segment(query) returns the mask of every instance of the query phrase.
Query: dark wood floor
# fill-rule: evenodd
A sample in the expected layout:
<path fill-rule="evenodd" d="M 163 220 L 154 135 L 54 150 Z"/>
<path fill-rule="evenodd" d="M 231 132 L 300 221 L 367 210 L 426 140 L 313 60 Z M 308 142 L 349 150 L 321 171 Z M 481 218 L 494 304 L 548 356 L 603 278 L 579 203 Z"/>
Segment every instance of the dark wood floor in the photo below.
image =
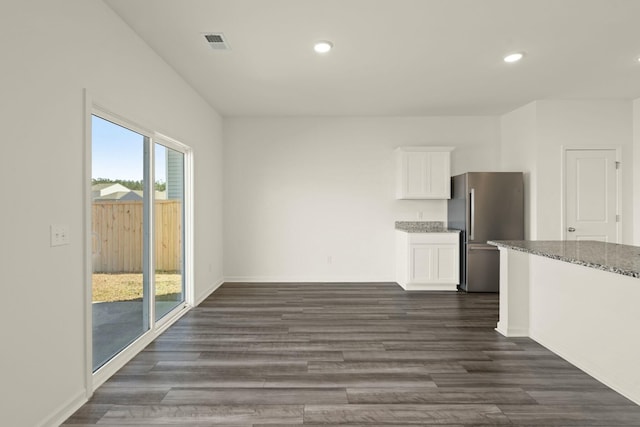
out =
<path fill-rule="evenodd" d="M 99 389 L 91 400 L 63 425 L 145 425 L 200 426 L 223 425 L 433 425 L 466 426 L 503 425 L 530 426 L 640 426 L 640 408 L 529 339 L 507 339 L 495 332 L 498 306 L 497 295 L 427 292 L 407 293 L 394 284 L 225 284 L 202 304 L 191 311 Z"/>

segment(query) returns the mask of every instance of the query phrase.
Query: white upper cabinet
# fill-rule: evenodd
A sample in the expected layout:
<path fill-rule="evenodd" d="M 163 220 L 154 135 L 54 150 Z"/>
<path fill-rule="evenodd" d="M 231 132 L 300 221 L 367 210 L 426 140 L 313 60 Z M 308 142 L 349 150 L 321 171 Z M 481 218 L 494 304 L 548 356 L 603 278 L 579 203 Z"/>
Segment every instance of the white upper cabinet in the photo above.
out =
<path fill-rule="evenodd" d="M 450 154 L 454 147 L 438 147 L 418 146 L 416 147 L 400 147 L 396 149 L 397 184 L 396 199 L 450 199 Z"/>

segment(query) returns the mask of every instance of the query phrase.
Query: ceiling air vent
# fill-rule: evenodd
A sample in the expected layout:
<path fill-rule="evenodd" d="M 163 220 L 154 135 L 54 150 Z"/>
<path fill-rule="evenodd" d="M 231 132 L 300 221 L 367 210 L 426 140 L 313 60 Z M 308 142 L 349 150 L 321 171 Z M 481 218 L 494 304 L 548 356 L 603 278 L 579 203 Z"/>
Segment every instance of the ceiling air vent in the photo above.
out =
<path fill-rule="evenodd" d="M 207 41 L 212 49 L 217 50 L 229 50 L 230 48 L 225 38 L 223 33 L 209 33 L 203 35 Z"/>

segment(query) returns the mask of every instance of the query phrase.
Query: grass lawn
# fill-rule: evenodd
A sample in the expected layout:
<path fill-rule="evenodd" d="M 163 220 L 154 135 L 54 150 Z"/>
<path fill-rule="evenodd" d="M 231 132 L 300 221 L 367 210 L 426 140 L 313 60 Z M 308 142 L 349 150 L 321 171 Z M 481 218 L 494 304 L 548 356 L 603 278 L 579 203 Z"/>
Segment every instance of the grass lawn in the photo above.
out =
<path fill-rule="evenodd" d="M 93 275 L 92 284 L 93 302 L 109 302 L 138 300 L 142 300 L 142 274 L 105 274 L 97 273 Z M 156 300 L 176 300 L 182 291 L 181 274 L 155 274 Z"/>

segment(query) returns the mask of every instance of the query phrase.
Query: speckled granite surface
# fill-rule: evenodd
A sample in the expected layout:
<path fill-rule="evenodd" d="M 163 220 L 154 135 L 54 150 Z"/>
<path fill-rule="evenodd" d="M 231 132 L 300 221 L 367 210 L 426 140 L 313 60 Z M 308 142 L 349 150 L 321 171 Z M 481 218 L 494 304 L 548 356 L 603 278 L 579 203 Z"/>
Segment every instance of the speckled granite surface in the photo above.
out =
<path fill-rule="evenodd" d="M 488 243 L 498 246 L 567 262 L 636 278 L 640 278 L 640 247 L 634 246 L 593 241 L 489 241 Z"/>
<path fill-rule="evenodd" d="M 444 222 L 440 221 L 395 221 L 395 229 L 403 231 L 410 233 L 432 233 L 437 232 L 441 233 L 456 232 L 460 232 L 457 230 L 450 230 L 445 227 Z"/>

